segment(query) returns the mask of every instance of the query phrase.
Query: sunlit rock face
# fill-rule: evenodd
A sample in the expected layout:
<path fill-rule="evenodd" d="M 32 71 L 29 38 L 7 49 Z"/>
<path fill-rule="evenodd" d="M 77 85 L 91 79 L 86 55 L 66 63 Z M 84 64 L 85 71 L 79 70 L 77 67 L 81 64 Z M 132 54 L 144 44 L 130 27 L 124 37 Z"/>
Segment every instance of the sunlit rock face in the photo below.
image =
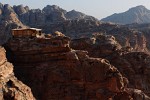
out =
<path fill-rule="evenodd" d="M 117 68 L 110 64 L 108 60 L 100 58 L 94 58 L 87 56 L 88 51 L 74 50 L 70 48 L 70 38 L 56 31 L 55 36 L 51 35 L 40 38 L 34 37 L 36 38 L 12 38 L 8 43 L 6 47 L 9 52 L 11 52 L 10 59 L 8 60 L 12 61 L 15 66 L 15 71 L 18 78 L 31 87 L 33 93 L 37 99 L 44 100 L 48 100 L 52 99 L 56 100 L 63 99 L 61 100 L 72 99 L 85 100 L 89 99 L 112 100 L 120 100 L 124 98 L 128 100 L 132 99 L 139 100 L 135 98 L 142 98 L 142 96 L 147 100 L 149 100 L 149 97 L 145 95 L 142 91 L 133 89 L 127 88 L 128 83 L 128 79 L 122 76 L 120 72 L 117 69 Z M 138 95 L 139 97 L 135 96 Z"/>
<path fill-rule="evenodd" d="M 65 10 L 55 5 L 52 6 L 48 5 L 41 10 L 42 9 L 31 9 L 27 6 L 20 5 L 11 7 L 10 5 L 6 4 L 7 5 L 0 4 L 0 30 L 0 44 L 4 44 L 5 43 L 12 37 L 11 33 L 11 29 L 21 28 L 34 27 L 40 28 L 44 30 L 42 31 L 47 34 L 52 33 L 56 31 L 60 31 L 62 32 L 73 39 L 82 38 L 80 37 L 85 38 L 85 37 L 90 38 L 94 32 L 102 32 L 108 35 L 113 35 L 121 46 L 130 46 L 136 51 L 149 52 L 150 46 L 148 42 L 150 40 L 148 37 L 149 35 L 138 31 L 132 30 L 127 27 L 123 27 L 115 24 L 109 23 L 103 23 L 99 21 L 95 18 L 91 16 L 88 16 L 80 12 L 73 10 L 68 12 Z"/>
<path fill-rule="evenodd" d="M 1 45 L 7 42 L 8 39 L 12 36 L 11 33 L 11 29 L 21 28 L 34 27 L 42 28 L 43 26 L 44 32 L 50 32 L 49 30 L 50 26 L 54 24 L 57 26 L 57 24 L 61 23 L 65 21 L 72 20 L 77 20 L 84 19 L 88 20 L 90 19 L 95 20 L 97 19 L 93 17 L 74 10 L 72 11 L 67 12 L 67 11 L 55 5 L 49 6 L 51 5 L 48 5 L 41 10 L 42 9 L 31 9 L 27 6 L 20 5 L 16 6 L 13 6 L 13 7 L 8 4 L 0 4 L 0 45 Z"/>
<path fill-rule="evenodd" d="M 150 86 L 149 79 L 150 63 L 150 55 L 142 52 L 128 52 L 128 53 L 121 55 L 115 56 L 110 59 L 111 65 L 112 63 L 115 67 L 116 65 L 118 69 L 123 75 L 123 76 L 127 77 L 129 81 L 129 85 L 127 86 L 134 88 L 139 89 L 143 91 L 148 95 L 150 95 L 150 91 L 149 84 Z"/>
<path fill-rule="evenodd" d="M 139 6 L 138 6 L 131 8 L 127 11 L 122 13 L 118 13 L 118 14 L 116 13 L 112 15 L 102 19 L 102 21 L 109 22 L 111 22 L 121 24 L 125 24 L 140 23 L 138 24 L 149 23 L 150 21 L 149 22 L 150 18 L 150 10 L 141 5 Z"/>
<path fill-rule="evenodd" d="M 138 89 L 143 91 L 148 95 L 150 95 L 149 82 L 149 73 L 150 59 L 150 55 L 144 52 L 140 52 L 134 51 L 136 50 L 129 46 L 125 47 L 123 47 L 120 45 L 119 44 L 113 36 L 102 35 L 98 35 L 94 38 L 95 37 L 91 38 L 75 39 L 71 41 L 71 47 L 75 49 L 77 49 L 81 48 L 82 50 L 86 50 L 88 51 L 90 56 L 93 57 L 102 57 L 110 61 L 111 64 L 115 66 L 120 71 L 123 76 L 127 78 L 129 82 L 128 87 Z M 99 41 L 98 43 L 98 39 L 100 39 Z"/>
<path fill-rule="evenodd" d="M 5 52 L 6 52 L 4 48 L 0 47 L 0 99 L 3 100 L 35 100 L 35 99 L 32 94 L 31 89 L 20 81 L 14 76 L 13 68 L 14 68 L 12 64 L 8 62 L 6 56 Z"/>
<path fill-rule="evenodd" d="M 98 34 L 96 34 L 90 38 L 85 38 L 73 39 L 70 44 L 71 47 L 76 50 L 84 50 L 88 51 L 89 56 L 94 57 L 106 58 L 113 54 L 116 51 L 121 49 L 122 47 L 116 40 L 114 36 L 110 35 Z"/>
<path fill-rule="evenodd" d="M 22 28 L 26 27 L 26 26 L 22 24 L 22 23 L 19 19 L 17 15 L 14 11 L 12 7 L 10 5 L 6 4 L 5 5 L 1 4 L 0 5 L 0 44 L 3 44 L 7 42 L 7 41 L 11 36 L 11 29 L 16 28 Z"/>

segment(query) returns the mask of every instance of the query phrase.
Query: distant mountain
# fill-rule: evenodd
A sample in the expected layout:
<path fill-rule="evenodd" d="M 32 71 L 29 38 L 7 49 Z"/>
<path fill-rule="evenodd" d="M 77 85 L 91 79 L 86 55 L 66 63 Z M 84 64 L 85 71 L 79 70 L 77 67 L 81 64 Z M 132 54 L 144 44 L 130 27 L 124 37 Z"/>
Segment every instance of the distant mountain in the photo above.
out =
<path fill-rule="evenodd" d="M 97 20 L 97 19 L 91 16 L 89 16 L 85 14 L 74 10 L 67 12 L 67 11 L 63 9 L 58 6 L 54 5 L 48 5 L 42 9 L 31 9 L 27 6 L 20 5 L 16 6 L 13 6 L 13 7 L 8 4 L 4 4 L 0 3 L 0 39 L 0 44 L 2 44 L 6 42 L 11 36 L 11 29 L 17 28 L 32 27 L 42 28 L 46 34 L 46 32 L 50 32 L 49 29 L 51 30 L 54 28 L 49 26 L 56 25 L 57 27 L 57 24 L 62 23 L 66 21 L 81 20 Z"/>
<path fill-rule="evenodd" d="M 14 6 L 13 8 L 16 13 L 21 21 L 25 24 L 31 26 L 29 25 L 33 25 L 37 24 L 40 25 L 52 23 L 56 23 L 68 20 L 83 19 L 95 19 L 94 17 L 86 15 L 86 14 L 73 10 L 68 12 L 65 10 L 56 5 L 48 5 L 41 10 L 42 9 L 32 9 L 30 10 L 28 6 L 18 5 L 19 6 Z"/>
<path fill-rule="evenodd" d="M 116 13 L 112 15 L 102 19 L 101 21 L 107 22 L 111 22 L 121 24 L 127 24 L 136 23 L 140 24 L 145 23 L 150 23 L 150 10 L 149 10 L 143 6 L 141 5 L 139 6 L 138 6 L 131 8 L 127 11 L 122 13 L 118 13 L 118 14 Z"/>
<path fill-rule="evenodd" d="M 6 42 L 11 36 L 11 29 L 18 28 L 24 28 L 26 27 L 19 19 L 17 15 L 14 11 L 10 5 L 6 4 L 4 5 L 0 3 L 0 44 L 2 44 Z"/>

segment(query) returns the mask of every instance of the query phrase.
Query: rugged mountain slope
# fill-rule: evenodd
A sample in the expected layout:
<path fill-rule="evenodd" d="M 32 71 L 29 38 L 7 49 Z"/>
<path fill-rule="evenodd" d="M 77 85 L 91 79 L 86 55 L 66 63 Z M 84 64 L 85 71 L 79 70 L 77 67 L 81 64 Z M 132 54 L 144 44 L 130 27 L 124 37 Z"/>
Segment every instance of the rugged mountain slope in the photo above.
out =
<path fill-rule="evenodd" d="M 43 28 L 44 32 L 49 33 L 47 32 L 52 32 L 48 30 L 54 25 L 56 26 L 60 23 L 63 23 L 64 21 L 73 20 L 78 20 L 82 19 L 89 20 L 96 20 L 95 18 L 74 10 L 68 12 L 65 10 L 55 5 L 49 6 L 51 5 L 48 5 L 41 10 L 39 9 L 31 9 L 27 6 L 20 5 L 11 7 L 10 5 L 6 4 L 4 5 L 0 3 L 0 38 L 0 44 L 4 44 L 11 36 L 11 29 L 18 28 L 25 28 L 26 26 L 31 27 Z"/>
<path fill-rule="evenodd" d="M 49 24 L 61 22 L 66 20 L 85 19 L 95 19 L 94 17 L 86 15 L 80 12 L 73 10 L 68 12 L 65 10 L 55 5 L 49 6 L 51 5 L 48 5 L 41 10 L 39 9 L 32 9 L 30 10 L 27 6 L 25 7 L 21 5 L 17 6 L 15 6 L 13 7 L 16 13 L 19 17 L 20 20 L 25 24 L 29 26 L 43 26 L 47 24 Z"/>
<path fill-rule="evenodd" d="M 76 39 L 71 42 L 71 47 L 75 49 L 77 49 L 81 48 L 81 50 L 86 50 L 88 51 L 90 56 L 93 57 L 101 57 L 109 60 L 111 64 L 117 67 L 124 77 L 128 78 L 129 82 L 128 87 L 143 90 L 146 94 L 150 95 L 149 80 L 150 61 L 150 55 L 147 54 L 143 52 L 134 52 L 132 51 L 133 49 L 129 47 L 123 48 L 119 45 L 113 36 L 111 36 L 97 35 L 96 37 L 92 38 L 80 39 Z"/>
<path fill-rule="evenodd" d="M 149 10 L 143 6 L 138 6 L 134 7 L 125 12 L 117 14 L 116 13 L 112 15 L 102 19 L 102 21 L 109 22 L 111 22 L 121 24 L 126 24 L 137 23 L 141 23 L 139 24 L 144 23 L 150 23 L 150 10 Z"/>
<path fill-rule="evenodd" d="M 131 46 L 136 51 L 142 51 L 146 52 L 150 49 L 150 44 L 146 41 L 150 40 L 146 35 L 137 31 L 131 30 L 127 28 L 116 25 L 104 23 L 101 23 L 94 18 L 73 10 L 73 11 L 68 12 L 57 6 L 47 6 L 41 10 L 39 9 L 32 9 L 30 10 L 27 6 L 25 7 L 21 5 L 12 7 L 8 5 L 2 5 L 1 3 L 1 12 L 0 23 L 1 21 L 0 42 L 1 44 L 5 43 L 11 36 L 11 29 L 16 28 L 27 27 L 22 24 L 25 24 L 32 27 L 35 27 L 43 29 L 43 32 L 48 33 L 52 33 L 56 31 L 60 31 L 64 33 L 66 35 L 72 38 L 88 37 L 92 36 L 93 33 L 97 32 L 101 32 L 115 36 L 117 41 L 123 46 Z M 73 16 L 78 18 L 72 18 Z"/>
<path fill-rule="evenodd" d="M 31 87 L 36 97 L 41 100 L 48 100 L 52 99 L 57 100 L 61 99 L 62 100 L 70 99 L 85 100 L 93 99 L 108 100 L 136 100 L 144 98 L 146 100 L 150 100 L 148 96 L 145 95 L 142 91 L 134 89 L 127 88 L 128 80 L 120 74 L 120 72 L 105 59 L 99 58 L 92 58 L 88 56 L 86 51 L 72 50 L 69 46 L 70 39 L 63 35 L 59 36 L 55 35 L 57 36 L 53 36 L 45 38 L 12 38 L 7 45 L 8 50 L 12 55 L 9 60 L 11 60 L 15 65 L 15 69 L 18 77 L 27 84 Z"/>
<path fill-rule="evenodd" d="M 9 4 L 4 5 L 0 3 L 0 44 L 2 44 L 6 42 L 11 36 L 11 29 L 16 28 L 21 28 L 25 27 L 18 18 L 12 7 L 8 5 Z"/>
<path fill-rule="evenodd" d="M 1 47 L 0 48 L 0 100 L 35 100 L 31 92 L 30 88 L 25 85 L 14 76 L 13 67 L 13 65 L 7 61 L 6 55 L 5 53 L 5 49 Z"/>

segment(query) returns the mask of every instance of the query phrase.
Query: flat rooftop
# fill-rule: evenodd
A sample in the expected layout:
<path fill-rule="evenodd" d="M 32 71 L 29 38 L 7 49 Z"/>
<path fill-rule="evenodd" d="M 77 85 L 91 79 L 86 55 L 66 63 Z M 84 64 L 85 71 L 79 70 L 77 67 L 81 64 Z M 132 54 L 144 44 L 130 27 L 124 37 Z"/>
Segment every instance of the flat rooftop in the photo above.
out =
<path fill-rule="evenodd" d="M 33 28 L 25 28 L 21 29 L 11 29 L 14 30 L 21 30 L 19 31 L 24 30 L 32 30 L 41 31 L 43 29 Z"/>

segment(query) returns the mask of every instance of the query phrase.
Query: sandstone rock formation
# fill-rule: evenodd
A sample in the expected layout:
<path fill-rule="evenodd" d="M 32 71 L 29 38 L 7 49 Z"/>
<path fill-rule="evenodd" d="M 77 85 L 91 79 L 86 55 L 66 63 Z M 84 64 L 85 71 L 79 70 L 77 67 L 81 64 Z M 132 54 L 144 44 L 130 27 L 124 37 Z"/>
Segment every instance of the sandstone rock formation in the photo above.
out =
<path fill-rule="evenodd" d="M 146 31 L 141 32 L 134 29 L 129 29 L 128 26 L 120 26 L 115 24 L 107 23 L 102 23 L 98 21 L 94 18 L 81 13 L 74 10 L 69 12 L 66 11 L 57 6 L 46 6 L 43 10 L 37 9 L 30 9 L 21 5 L 12 7 L 8 5 L 0 4 L 0 24 L 1 28 L 0 37 L 0 44 L 4 43 L 11 37 L 10 30 L 16 28 L 27 27 L 22 24 L 28 25 L 34 27 L 42 28 L 45 33 L 56 33 L 51 35 L 49 34 L 45 35 L 45 38 L 15 38 L 11 39 L 6 47 L 8 55 L 7 56 L 10 61 L 15 65 L 15 72 L 17 77 L 22 81 L 32 88 L 33 92 L 37 99 L 43 100 L 56 99 L 75 99 L 84 100 L 90 99 L 111 100 L 149 100 L 150 93 L 149 84 L 149 62 L 150 62 L 148 53 L 150 49 L 149 36 L 149 31 L 145 32 Z M 3 98 L 10 98 L 14 97 L 20 100 L 25 98 L 29 100 L 33 98 L 31 91 L 27 88 L 12 75 L 7 81 L 4 79 L 12 74 L 12 66 L 7 62 L 6 64 L 9 69 L 2 73 L 4 84 L 2 87 L 4 90 L 1 94 Z M 2 60 L 2 68 L 6 67 L 3 62 Z M 17 86 L 22 92 L 17 92 Z M 109 59 L 110 63 L 106 60 L 101 58 Z M 26 95 L 23 93 L 29 93 L 24 97 L 21 95 Z M 71 48 L 69 45 L 70 39 L 71 41 Z M 4 60 L 5 56 L 0 56 Z M 74 40 L 67 37 L 65 35 L 69 36 Z M 89 57 L 86 51 L 89 51 Z M 66 33 L 64 35 L 61 32 Z M 84 49 L 85 51 L 79 51 Z M 55 32 L 56 31 L 62 31 L 60 32 Z M 77 50 L 70 49 L 72 48 Z M 95 57 L 97 58 L 90 58 Z"/>
<path fill-rule="evenodd" d="M 127 46 L 132 47 L 134 51 L 144 52 L 149 53 L 150 48 L 149 47 L 150 43 L 148 42 L 149 38 L 145 33 L 132 29 L 127 28 L 129 27 L 125 27 L 114 25 L 113 27 L 109 25 L 107 25 L 111 28 L 105 27 L 107 29 L 103 29 L 110 35 L 113 35 L 120 44 L 122 47 L 126 47 Z"/>
<path fill-rule="evenodd" d="M 149 50 L 150 46 L 150 45 L 148 41 L 150 41 L 150 37 L 149 39 L 150 35 L 149 32 L 150 34 L 150 24 L 148 23 L 146 24 L 133 24 L 125 25 L 125 26 L 130 28 L 131 29 L 137 30 L 142 32 L 145 37 L 147 44 L 148 45 L 146 45 Z"/>
<path fill-rule="evenodd" d="M 18 18 L 16 13 L 14 12 L 13 8 L 9 5 L 8 4 L 4 5 L 0 3 L 0 45 L 6 43 L 6 42 L 11 36 L 10 32 L 11 34 L 11 29 L 16 28 L 21 28 L 25 27 Z"/>
<path fill-rule="evenodd" d="M 114 36 L 101 34 L 99 33 L 97 33 L 92 36 L 94 37 L 88 38 L 83 38 L 77 39 L 73 39 L 70 44 L 71 48 L 75 49 L 76 50 L 84 50 L 88 51 L 88 55 L 92 57 L 95 57 L 106 58 L 111 55 L 116 51 L 122 48 L 121 46 L 116 40 Z"/>
<path fill-rule="evenodd" d="M 109 59 L 110 63 L 114 65 L 115 66 L 117 66 L 118 70 L 122 73 L 124 77 L 127 77 L 129 81 L 129 85 L 127 86 L 134 88 L 142 90 L 145 93 L 150 96 L 150 91 L 149 84 L 150 86 L 149 78 L 150 62 L 150 55 L 147 54 L 142 52 L 128 52 L 128 53 L 121 55 L 115 56 Z"/>
<path fill-rule="evenodd" d="M 58 6 L 54 5 L 48 5 L 41 10 L 39 9 L 32 9 L 30 10 L 28 6 L 24 7 L 23 5 L 18 5 L 13 7 L 16 13 L 19 17 L 19 18 L 23 23 L 32 27 L 34 26 L 38 27 L 36 26 L 47 26 L 45 25 L 50 24 L 62 22 L 67 20 L 84 19 L 95 19 L 95 18 L 74 10 L 67 12 L 67 11 L 63 9 Z"/>
<path fill-rule="evenodd" d="M 150 21 L 150 10 L 149 10 L 143 6 L 141 5 L 139 6 L 138 6 L 131 8 L 127 11 L 122 13 L 118 13 L 118 14 L 116 13 L 107 17 L 102 19 L 102 21 L 109 22 L 111 22 L 121 24 L 128 24 L 137 23 L 141 24 L 146 23 L 150 23 L 149 19 Z"/>
<path fill-rule="evenodd" d="M 123 47 L 122 49 L 121 45 L 119 45 L 113 36 L 97 35 L 96 34 L 96 38 L 94 38 L 94 40 L 92 40 L 93 38 L 80 39 L 76 39 L 71 42 L 71 47 L 75 49 L 81 48 L 82 50 L 86 50 L 88 51 L 90 56 L 93 57 L 102 57 L 108 59 L 112 65 L 116 66 L 123 76 L 127 78 L 129 81 L 128 87 L 133 88 L 139 89 L 143 91 L 148 95 L 150 96 L 149 79 L 149 77 L 150 55 L 143 52 L 136 52 L 130 47 Z"/>
<path fill-rule="evenodd" d="M 150 43 L 148 43 L 149 39 L 149 35 L 144 32 L 140 32 L 135 30 L 129 29 L 129 28 L 113 24 L 106 23 L 102 23 L 92 17 L 76 11 L 75 10 L 68 12 L 59 7 L 54 5 L 52 6 L 47 6 L 41 10 L 39 9 L 32 9 L 30 10 L 28 6 L 25 6 L 21 5 L 12 7 L 7 4 L 7 5 L 0 4 L 1 13 L 0 14 L 0 27 L 1 31 L 0 32 L 0 44 L 4 44 L 11 36 L 11 29 L 25 27 L 27 27 L 23 25 L 26 25 L 32 27 L 42 28 L 44 33 L 52 33 L 56 31 L 59 31 L 70 37 L 74 39 L 76 38 L 87 37 L 87 38 L 91 37 L 93 33 L 98 32 L 102 32 L 109 35 L 113 35 L 121 46 L 131 46 L 134 50 L 135 51 L 149 52 L 150 48 Z"/>
<path fill-rule="evenodd" d="M 27 6 L 20 5 L 11 7 L 10 5 L 6 4 L 4 4 L 4 5 L 0 3 L 0 39 L 0 44 L 4 44 L 11 36 L 10 31 L 11 33 L 11 29 L 18 28 L 26 28 L 27 26 L 32 27 L 43 28 L 43 29 L 45 33 L 52 32 L 53 27 L 50 31 L 51 26 L 54 27 L 55 27 L 61 23 L 63 23 L 69 20 L 78 20 L 82 19 L 89 20 L 97 20 L 97 19 L 91 16 L 89 16 L 80 12 L 73 10 L 68 12 L 65 10 L 55 5 L 49 6 L 51 5 L 48 5 L 41 10 L 39 9 L 31 9 Z M 56 29 L 55 31 L 57 31 Z"/>
<path fill-rule="evenodd" d="M 14 76 L 13 67 L 13 65 L 7 61 L 6 55 L 5 53 L 5 49 L 1 47 L 0 48 L 0 100 L 35 100 L 33 96 L 30 88 L 25 85 Z"/>
<path fill-rule="evenodd" d="M 42 100 L 52 100 L 50 99 L 57 100 L 75 100 L 73 99 L 82 100 L 89 100 L 93 99 L 100 100 L 142 100 L 143 98 L 146 100 L 150 100 L 150 98 L 141 91 L 139 90 L 127 88 L 128 83 L 128 79 L 122 76 L 120 72 L 105 59 L 99 58 L 92 58 L 88 56 L 86 51 L 76 50 L 72 50 L 69 46 L 70 38 L 63 36 L 59 36 L 55 35 L 57 36 L 53 36 L 45 38 L 12 38 L 9 42 L 6 47 L 11 54 L 9 60 L 12 61 L 15 66 L 16 76 L 31 87 L 36 98 Z M 107 37 L 106 41 L 111 41 L 112 38 Z M 106 38 L 105 36 L 101 38 Z M 116 44 L 115 42 L 111 44 Z"/>

